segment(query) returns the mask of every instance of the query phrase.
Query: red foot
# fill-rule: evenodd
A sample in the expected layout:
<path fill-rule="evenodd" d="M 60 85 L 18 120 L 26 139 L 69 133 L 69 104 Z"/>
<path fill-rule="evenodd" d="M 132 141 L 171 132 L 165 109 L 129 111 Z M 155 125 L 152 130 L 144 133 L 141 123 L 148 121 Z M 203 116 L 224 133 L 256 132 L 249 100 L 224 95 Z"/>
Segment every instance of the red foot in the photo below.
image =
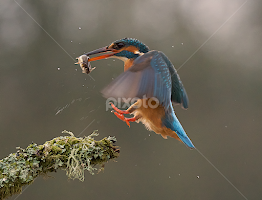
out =
<path fill-rule="evenodd" d="M 113 113 L 117 116 L 117 117 L 123 121 L 125 121 L 130 128 L 130 123 L 128 122 L 135 122 L 136 120 L 136 118 L 135 117 L 129 118 L 125 118 L 124 115 L 116 112 Z"/>
<path fill-rule="evenodd" d="M 111 103 L 109 103 L 114 110 L 120 114 L 129 114 L 131 113 L 126 110 L 121 110 L 117 108 L 114 104 L 110 102 Z"/>
<path fill-rule="evenodd" d="M 129 121 L 127 121 L 123 114 L 122 114 L 115 112 L 114 113 L 117 117 L 123 121 L 125 121 L 130 128 L 130 124 Z"/>
<path fill-rule="evenodd" d="M 126 121 L 131 122 L 135 122 L 137 120 L 136 117 L 131 117 L 133 118 L 125 118 Z"/>

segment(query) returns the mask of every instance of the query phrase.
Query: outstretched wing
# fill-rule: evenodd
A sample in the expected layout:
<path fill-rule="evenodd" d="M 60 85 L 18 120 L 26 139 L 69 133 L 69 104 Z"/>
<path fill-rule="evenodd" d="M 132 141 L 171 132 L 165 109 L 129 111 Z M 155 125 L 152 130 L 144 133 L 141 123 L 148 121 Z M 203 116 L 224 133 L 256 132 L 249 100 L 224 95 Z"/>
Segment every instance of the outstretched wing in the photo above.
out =
<path fill-rule="evenodd" d="M 154 97 L 158 99 L 160 104 L 164 106 L 167 109 L 171 100 L 171 93 L 172 87 L 171 76 L 169 68 L 161 52 L 155 51 L 151 51 L 141 56 L 136 59 L 131 67 L 120 75 L 105 88 L 101 91 L 105 98 L 137 98 L 141 99 Z"/>
<path fill-rule="evenodd" d="M 171 99 L 173 103 L 177 104 L 181 104 L 182 107 L 186 109 L 187 107 L 188 109 L 188 97 L 186 91 L 184 87 L 176 70 L 173 65 L 164 53 L 160 52 L 161 56 L 162 54 L 163 59 L 166 63 L 169 69 L 171 77 L 172 83 Z"/>

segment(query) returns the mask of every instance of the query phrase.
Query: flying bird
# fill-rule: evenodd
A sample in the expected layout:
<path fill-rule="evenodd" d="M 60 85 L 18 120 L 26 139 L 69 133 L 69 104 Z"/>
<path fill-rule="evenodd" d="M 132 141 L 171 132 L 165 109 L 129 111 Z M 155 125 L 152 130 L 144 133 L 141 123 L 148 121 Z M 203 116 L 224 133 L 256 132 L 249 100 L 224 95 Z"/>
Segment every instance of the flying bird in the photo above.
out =
<path fill-rule="evenodd" d="M 130 122 L 142 122 L 147 129 L 161 135 L 165 139 L 169 136 L 178 140 L 183 143 L 191 149 L 195 148 L 176 116 L 174 110 L 173 105 L 180 104 L 182 108 L 187 109 L 188 107 L 188 97 L 184 87 L 176 70 L 171 62 L 164 53 L 156 50 L 152 50 L 150 51 L 148 47 L 137 39 L 129 38 L 126 38 L 115 41 L 109 45 L 84 54 L 84 56 L 94 55 L 104 53 L 95 57 L 89 58 L 88 62 L 94 61 L 107 58 L 117 58 L 124 61 L 124 72 L 111 82 L 107 87 L 102 90 L 102 93 L 105 98 L 114 97 L 112 98 L 131 99 L 136 98 L 136 102 L 130 106 L 127 110 L 121 110 L 111 103 L 111 105 L 114 110 L 114 114 L 120 119 L 124 121 L 130 126 Z M 131 114 L 135 116 L 127 119 L 123 114 Z"/>

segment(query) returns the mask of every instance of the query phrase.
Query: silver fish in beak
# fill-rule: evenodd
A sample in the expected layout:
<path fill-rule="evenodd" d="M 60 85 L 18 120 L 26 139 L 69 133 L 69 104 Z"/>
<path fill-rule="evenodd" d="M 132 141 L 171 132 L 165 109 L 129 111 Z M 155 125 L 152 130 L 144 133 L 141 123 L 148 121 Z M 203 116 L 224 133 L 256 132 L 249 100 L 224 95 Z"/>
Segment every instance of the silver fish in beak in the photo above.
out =
<path fill-rule="evenodd" d="M 75 58 L 79 61 L 78 62 L 74 64 L 79 64 L 82 70 L 82 73 L 84 73 L 88 74 L 95 69 L 95 68 L 96 67 L 92 68 L 90 63 L 89 61 L 89 57 L 85 55 L 83 55 L 79 56 L 78 58 Z"/>

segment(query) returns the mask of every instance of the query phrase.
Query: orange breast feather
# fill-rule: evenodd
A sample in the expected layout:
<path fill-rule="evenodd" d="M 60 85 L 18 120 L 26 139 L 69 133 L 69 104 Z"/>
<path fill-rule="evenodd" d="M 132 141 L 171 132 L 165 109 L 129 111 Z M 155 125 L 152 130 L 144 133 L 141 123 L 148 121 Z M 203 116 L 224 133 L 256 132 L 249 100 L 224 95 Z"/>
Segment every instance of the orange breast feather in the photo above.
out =
<path fill-rule="evenodd" d="M 172 137 L 182 142 L 179 138 L 175 132 L 168 128 L 164 126 L 162 122 L 162 118 L 164 117 L 165 113 L 164 107 L 160 105 L 154 108 L 150 108 L 150 107 L 148 104 L 148 98 L 147 100 L 143 99 L 139 99 L 135 104 L 143 105 L 138 108 L 131 114 L 134 114 L 136 116 L 140 116 L 138 122 L 142 122 L 146 127 L 148 130 L 153 131 L 158 134 L 161 134 L 162 137 L 166 139 L 167 139 L 167 135 L 168 136 Z M 152 105 L 152 100 L 151 103 Z"/>
<path fill-rule="evenodd" d="M 124 71 L 128 70 L 133 64 L 134 60 L 135 59 L 129 59 L 125 62 L 124 67 Z"/>

